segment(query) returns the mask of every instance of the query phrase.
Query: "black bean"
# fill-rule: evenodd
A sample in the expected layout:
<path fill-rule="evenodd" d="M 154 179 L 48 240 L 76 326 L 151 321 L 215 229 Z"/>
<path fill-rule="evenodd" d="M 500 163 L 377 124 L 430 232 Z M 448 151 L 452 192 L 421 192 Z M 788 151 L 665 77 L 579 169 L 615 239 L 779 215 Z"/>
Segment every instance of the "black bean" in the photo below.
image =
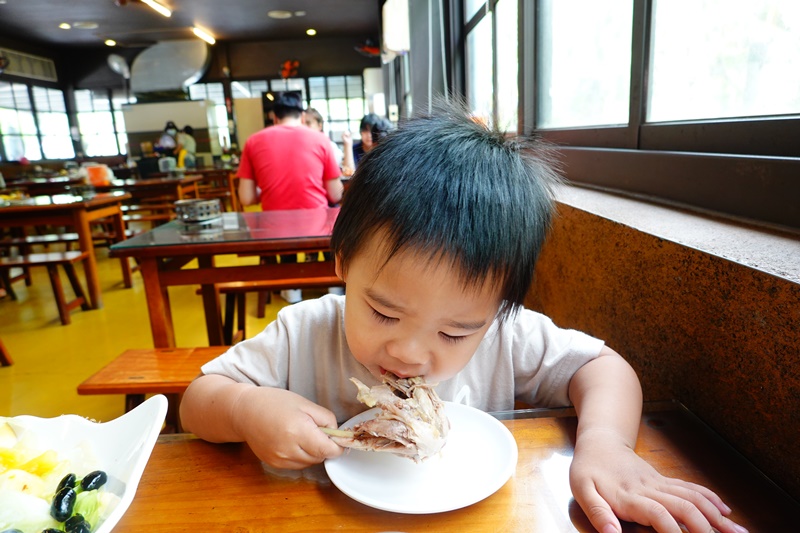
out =
<path fill-rule="evenodd" d="M 70 473 L 63 478 L 59 483 L 55 492 L 58 493 L 61 489 L 65 487 L 74 488 L 76 484 L 76 476 L 74 473 Z"/>
<path fill-rule="evenodd" d="M 71 516 L 73 512 L 76 499 L 76 493 L 74 489 L 69 487 L 65 487 L 56 493 L 51 504 L 50 514 L 56 521 L 63 522 Z"/>
<path fill-rule="evenodd" d="M 67 533 L 91 533 L 91 529 L 90 525 L 87 521 L 84 520 L 74 523 L 72 527 L 67 527 L 66 530 Z"/>
<path fill-rule="evenodd" d="M 87 491 L 94 490 L 100 487 L 106 483 L 108 478 L 106 473 L 102 471 L 97 470 L 90 473 L 85 476 L 81 481 L 81 485 L 82 489 Z"/>
<path fill-rule="evenodd" d="M 79 523 L 85 521 L 84 517 L 80 513 L 76 513 L 68 518 L 65 522 L 65 530 L 69 532 Z"/>

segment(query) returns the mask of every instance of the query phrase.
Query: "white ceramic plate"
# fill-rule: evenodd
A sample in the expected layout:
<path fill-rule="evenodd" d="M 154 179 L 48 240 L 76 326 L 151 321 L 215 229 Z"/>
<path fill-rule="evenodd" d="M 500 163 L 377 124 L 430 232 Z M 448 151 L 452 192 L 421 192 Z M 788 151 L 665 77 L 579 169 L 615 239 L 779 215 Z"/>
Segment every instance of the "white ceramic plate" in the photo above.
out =
<path fill-rule="evenodd" d="M 109 533 L 121 518 L 133 500 L 138 484 L 161 429 L 166 414 L 168 401 L 164 395 L 155 395 L 131 411 L 116 419 L 105 423 L 97 423 L 76 415 L 64 415 L 53 418 L 45 418 L 23 415 L 6 419 L 21 438 L 24 431 L 32 431 L 42 448 L 54 450 L 69 456 L 82 448 L 88 448 L 93 457 L 94 469 L 106 471 L 109 478 L 105 489 L 117 495 L 120 500 L 104 521 L 93 526 L 93 533 Z"/>
<path fill-rule="evenodd" d="M 409 459 L 396 456 L 390 453 L 350 450 L 338 458 L 325 460 L 325 468 L 334 485 L 351 498 L 364 504 L 382 510 L 410 514 L 426 514 L 444 512 L 465 507 L 484 499 L 500 489 L 515 471 L 518 455 L 517 443 L 508 429 L 496 419 L 484 412 L 461 404 L 445 402 L 445 412 L 451 424 L 447 442 L 438 457 L 432 457 L 418 464 Z M 360 422 L 374 417 L 379 408 L 375 408 L 360 414 L 343 424 L 341 429 L 347 429 Z"/>

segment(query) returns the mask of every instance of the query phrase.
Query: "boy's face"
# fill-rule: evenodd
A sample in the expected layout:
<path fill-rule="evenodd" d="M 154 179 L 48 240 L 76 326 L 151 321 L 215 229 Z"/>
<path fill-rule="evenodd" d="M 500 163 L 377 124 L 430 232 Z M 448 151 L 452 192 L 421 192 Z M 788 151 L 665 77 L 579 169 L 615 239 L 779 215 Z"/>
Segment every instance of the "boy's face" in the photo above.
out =
<path fill-rule="evenodd" d="M 428 381 L 435 382 L 451 378 L 468 363 L 495 317 L 501 304 L 499 290 L 487 285 L 465 289 L 455 269 L 446 261 L 439 263 L 411 252 L 401 252 L 383 265 L 386 255 L 379 235 L 374 237 L 350 263 L 344 277 L 346 284 L 345 330 L 348 344 L 355 357 L 379 380 L 383 371 L 390 371 L 401 377 L 424 376 Z M 336 268 L 338 276 L 343 274 L 338 258 Z"/>

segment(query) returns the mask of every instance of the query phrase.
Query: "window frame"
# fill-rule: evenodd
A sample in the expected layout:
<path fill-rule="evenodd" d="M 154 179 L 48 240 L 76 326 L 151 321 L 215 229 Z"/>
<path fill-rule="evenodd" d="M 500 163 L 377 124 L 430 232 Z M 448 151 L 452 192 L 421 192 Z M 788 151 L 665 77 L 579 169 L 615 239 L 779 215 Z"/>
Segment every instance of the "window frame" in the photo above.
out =
<path fill-rule="evenodd" d="M 800 228 L 800 207 L 795 199 L 800 198 L 800 145 L 800 117 L 791 115 L 772 117 L 644 123 L 644 108 L 651 28 L 652 0 L 634 0 L 629 124 L 621 127 L 542 129 L 535 128 L 536 107 L 529 90 L 520 105 L 528 109 L 524 133 L 537 135 L 560 146 L 567 179 L 577 184 L 640 196 L 650 199 L 794 230 Z M 537 8 L 526 8 L 525 16 L 537 36 L 541 20 L 536 17 Z M 535 69 L 524 74 L 525 81 L 535 79 L 536 57 L 523 67 Z"/>
<path fill-rule="evenodd" d="M 653 201 L 796 232 L 800 227 L 800 145 L 800 115 L 648 123 L 644 122 L 653 0 L 633 0 L 629 123 L 621 126 L 540 129 L 535 127 L 537 115 L 537 69 L 541 18 L 539 1 L 518 0 L 519 84 L 519 134 L 539 137 L 558 146 L 565 175 L 569 183 L 643 198 Z M 487 0 L 471 20 L 464 20 L 461 0 L 450 0 L 450 13 L 462 19 L 451 26 L 451 48 L 457 52 L 450 72 L 458 87 L 465 89 L 465 37 L 489 9 L 494 9 L 497 0 Z"/>

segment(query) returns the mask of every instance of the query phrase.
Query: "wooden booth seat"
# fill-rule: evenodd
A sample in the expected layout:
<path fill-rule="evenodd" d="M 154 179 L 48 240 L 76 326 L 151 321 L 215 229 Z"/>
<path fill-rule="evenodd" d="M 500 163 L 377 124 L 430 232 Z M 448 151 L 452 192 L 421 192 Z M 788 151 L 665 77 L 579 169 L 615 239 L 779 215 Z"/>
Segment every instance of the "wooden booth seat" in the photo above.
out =
<path fill-rule="evenodd" d="M 74 251 L 60 252 L 35 253 L 9 257 L 0 257 L 0 277 L 3 285 L 11 298 L 16 300 L 16 295 L 13 290 L 10 272 L 12 268 L 30 268 L 42 266 L 46 267 L 54 294 L 60 318 L 62 324 L 67 325 L 71 323 L 70 311 L 80 306 L 84 310 L 89 310 L 90 306 L 76 273 L 74 265 L 85 260 L 88 256 L 88 252 Z M 59 264 L 64 269 L 74 293 L 75 299 L 67 301 L 58 271 Z"/>

